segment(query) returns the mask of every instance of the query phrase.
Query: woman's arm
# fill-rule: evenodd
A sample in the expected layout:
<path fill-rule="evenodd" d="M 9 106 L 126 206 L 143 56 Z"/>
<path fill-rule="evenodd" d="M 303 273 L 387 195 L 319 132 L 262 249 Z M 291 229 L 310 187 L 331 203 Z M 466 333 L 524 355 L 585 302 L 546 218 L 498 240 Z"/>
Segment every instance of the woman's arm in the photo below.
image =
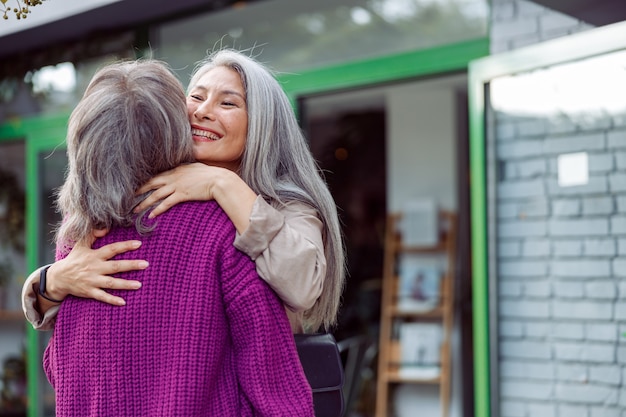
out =
<path fill-rule="evenodd" d="M 301 312 L 311 308 L 321 293 L 326 270 L 326 262 L 322 237 L 323 226 L 314 209 L 304 204 L 292 203 L 282 209 L 276 209 L 265 202 L 262 197 L 256 195 L 236 173 L 223 168 L 208 166 L 198 162 L 178 167 L 155 177 L 138 190 L 139 194 L 154 190 L 134 211 L 138 212 L 162 200 L 152 211 L 151 216 L 157 216 L 180 202 L 195 200 L 216 200 L 234 224 L 239 235 L 235 241 L 235 246 L 250 256 L 256 263 L 258 273 L 272 287 L 291 310 Z"/>
<path fill-rule="evenodd" d="M 85 298 L 92 298 L 113 305 L 125 305 L 124 299 L 110 294 L 106 290 L 112 289 L 131 290 L 140 288 L 140 282 L 112 277 L 118 273 L 133 270 L 145 269 L 148 265 L 145 260 L 111 260 L 114 256 L 140 247 L 141 241 L 126 241 L 110 244 L 94 250 L 87 246 L 76 245 L 66 257 L 51 264 L 47 271 L 45 295 L 49 298 L 62 301 L 67 295 L 72 295 Z M 60 303 L 51 302 L 39 294 L 40 274 L 42 267 L 30 274 L 22 289 L 22 306 L 26 319 L 38 330 L 48 330 L 53 329 Z"/>

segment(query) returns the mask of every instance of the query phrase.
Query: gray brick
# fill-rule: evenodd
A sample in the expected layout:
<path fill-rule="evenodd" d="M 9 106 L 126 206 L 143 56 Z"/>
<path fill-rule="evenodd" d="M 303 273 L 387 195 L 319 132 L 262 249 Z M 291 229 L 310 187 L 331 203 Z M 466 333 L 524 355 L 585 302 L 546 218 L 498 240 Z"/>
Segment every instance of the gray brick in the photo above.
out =
<path fill-rule="evenodd" d="M 578 152 L 589 152 L 595 150 L 604 150 L 606 146 L 606 139 L 604 133 L 590 133 L 588 134 L 582 134 L 574 135 L 564 138 L 548 138 L 544 141 L 544 145 L 543 149 L 545 154 L 560 154 Z"/>
<path fill-rule="evenodd" d="M 583 251 L 585 255 L 592 256 L 614 256 L 616 253 L 616 248 L 615 239 L 586 239 L 583 244 Z"/>
<path fill-rule="evenodd" d="M 625 171 L 626 169 L 626 152 L 622 151 L 620 151 L 614 153 L 616 168 L 621 171 Z"/>
<path fill-rule="evenodd" d="M 600 302 L 586 301 L 575 301 L 561 300 L 553 302 L 553 313 L 556 318 L 572 320 L 578 319 L 585 320 L 610 320 L 613 316 L 613 308 L 612 304 Z"/>
<path fill-rule="evenodd" d="M 626 255 L 626 238 L 619 238 L 617 242 L 617 248 L 618 246 L 617 253 L 619 255 Z"/>
<path fill-rule="evenodd" d="M 612 216 L 610 219 L 610 228 L 611 234 L 615 235 L 622 234 L 626 234 L 626 216 L 620 215 L 615 215 L 617 216 Z"/>
<path fill-rule="evenodd" d="M 581 211 L 581 203 L 579 199 L 557 199 L 552 202 L 552 212 L 553 216 L 558 217 L 565 217 L 576 216 L 580 215 Z"/>
<path fill-rule="evenodd" d="M 584 328 L 583 324 L 579 323 L 567 323 L 559 322 L 555 323 L 553 322 L 551 327 L 552 329 L 552 334 L 556 339 L 569 340 L 577 340 L 582 341 L 584 338 Z"/>
<path fill-rule="evenodd" d="M 602 280 L 598 280 L 596 279 L 592 281 L 585 284 L 585 291 L 587 298 L 597 300 L 614 300 L 617 295 L 617 289 L 616 284 L 612 281 Z"/>
<path fill-rule="evenodd" d="M 579 364 L 567 363 L 559 363 L 556 367 L 556 372 L 557 378 L 559 382 L 582 383 L 588 382 L 589 375 L 588 374 L 588 367 L 584 365 Z"/>
<path fill-rule="evenodd" d="M 626 191 L 626 173 L 614 173 L 609 175 L 609 188 L 610 192 L 615 193 Z"/>
<path fill-rule="evenodd" d="M 524 334 L 523 326 L 521 322 L 514 320 L 508 320 L 504 319 L 500 320 L 498 328 L 500 336 L 505 337 L 515 338 L 522 337 Z"/>
<path fill-rule="evenodd" d="M 588 183 L 584 185 L 564 187 L 559 186 L 557 178 L 547 180 L 547 185 L 549 196 L 577 196 L 582 195 L 605 194 L 608 192 L 608 180 L 604 175 L 600 176 L 596 175 L 590 175 Z"/>
<path fill-rule="evenodd" d="M 517 14 L 524 17 L 533 16 L 544 16 L 548 14 L 552 14 L 554 12 L 546 13 L 546 8 L 535 3 L 530 1 L 520 0 L 516 2 L 517 10 Z"/>
<path fill-rule="evenodd" d="M 516 130 L 516 124 L 503 122 L 504 123 L 497 123 L 496 128 L 496 137 L 498 141 L 505 140 L 503 141 L 511 140 L 515 138 L 517 133 Z"/>
<path fill-rule="evenodd" d="M 614 275 L 621 277 L 626 277 L 626 259 L 622 258 L 617 258 L 612 261 L 612 270 Z"/>
<path fill-rule="evenodd" d="M 626 320 L 626 305 L 622 302 L 615 304 L 615 319 L 618 320 Z"/>
<path fill-rule="evenodd" d="M 522 253 L 524 257 L 545 257 L 550 255 L 550 241 L 546 239 L 528 239 L 523 242 L 522 247 Z"/>
<path fill-rule="evenodd" d="M 511 21 L 505 23 L 507 24 L 494 24 L 491 28 L 491 37 L 499 39 L 513 39 L 522 36 L 532 35 L 538 33 L 539 28 L 537 19 L 533 18 L 526 18 L 522 19 L 518 19 Z"/>
<path fill-rule="evenodd" d="M 582 255 L 583 246 L 583 242 L 579 240 L 554 240 L 552 244 L 554 255 L 559 256 L 578 256 Z"/>
<path fill-rule="evenodd" d="M 566 30 L 577 25 L 578 20 L 566 15 L 558 13 L 548 13 L 540 17 L 539 23 L 542 31 L 544 32 L 548 32 L 556 30 Z"/>
<path fill-rule="evenodd" d="M 525 220 L 521 221 L 517 221 L 501 222 L 498 226 L 498 234 L 500 238 L 515 237 L 539 237 L 546 236 L 547 226 L 545 221 L 540 221 Z"/>
<path fill-rule="evenodd" d="M 524 341 L 512 341 L 514 342 L 505 341 L 500 344 L 500 353 L 503 358 L 532 359 L 543 360 L 547 360 L 551 358 L 551 346 L 545 342 L 522 340 Z"/>
<path fill-rule="evenodd" d="M 518 175 L 522 178 L 530 178 L 534 177 L 543 176 L 546 174 L 548 169 L 547 162 L 544 158 L 540 160 L 530 160 L 524 161 L 517 163 L 517 169 Z"/>
<path fill-rule="evenodd" d="M 576 131 L 578 127 L 576 123 L 570 118 L 565 116 L 550 118 L 547 128 L 549 134 L 553 137 L 566 134 L 572 134 Z"/>
<path fill-rule="evenodd" d="M 554 292 L 557 297 L 562 298 L 582 298 L 584 295 L 584 287 L 582 282 L 562 281 L 558 281 L 553 284 Z"/>
<path fill-rule="evenodd" d="M 547 128 L 546 123 L 544 119 L 532 119 L 528 120 L 520 121 L 517 126 L 517 130 L 519 137 L 524 138 L 541 136 L 545 136 L 547 132 Z M 537 34 L 533 34 L 528 36 L 533 38 Z"/>
<path fill-rule="evenodd" d="M 496 151 L 496 156 L 500 159 L 506 160 L 515 159 L 519 159 L 531 157 L 543 157 L 542 140 L 517 140 L 512 142 L 500 143 Z"/>
<path fill-rule="evenodd" d="M 510 20 L 514 18 L 515 10 L 515 3 L 512 1 L 497 1 L 492 4 L 491 9 L 491 20 L 497 22 L 502 21 L 506 21 Z"/>
<path fill-rule="evenodd" d="M 546 191 L 543 180 L 532 179 L 532 180 L 509 181 L 501 182 L 498 186 L 498 199 L 515 199 L 524 198 L 541 197 L 546 195 Z"/>
<path fill-rule="evenodd" d="M 519 202 L 517 216 L 521 219 L 533 218 L 538 217 L 546 217 L 549 213 L 549 203 L 548 199 L 544 198 L 535 198 L 533 199 Z"/>
<path fill-rule="evenodd" d="M 500 296 L 505 297 L 518 297 L 522 295 L 522 284 L 518 282 L 502 281 L 498 283 L 498 292 Z"/>
<path fill-rule="evenodd" d="M 589 414 L 586 405 L 574 405 L 559 403 L 557 406 L 559 416 L 576 417 L 589 417 Z"/>
<path fill-rule="evenodd" d="M 617 347 L 617 362 L 623 365 L 626 365 L 626 346 L 621 346 L 621 345 Z"/>
<path fill-rule="evenodd" d="M 553 220 L 549 222 L 549 229 L 550 235 L 555 236 L 603 236 L 608 235 L 609 227 L 609 223 L 607 219 L 577 219 L 575 220 Z"/>
<path fill-rule="evenodd" d="M 516 300 L 503 300 L 499 302 L 500 310 L 500 315 L 505 318 L 548 318 L 550 314 L 549 305 L 546 301 Z"/>
<path fill-rule="evenodd" d="M 590 417 L 619 417 L 623 415 L 620 409 L 615 407 L 608 408 L 604 406 L 600 406 L 598 407 L 590 407 Z"/>
<path fill-rule="evenodd" d="M 613 159 L 613 155 L 610 153 L 602 153 L 598 154 L 592 154 L 588 155 L 588 159 L 589 169 L 590 173 L 604 173 L 612 171 L 614 167 Z"/>
<path fill-rule="evenodd" d="M 609 323 L 591 323 L 585 324 L 585 328 L 586 338 L 591 341 L 608 342 L 616 342 L 618 338 L 618 328 L 616 323 L 611 322 Z"/>
<path fill-rule="evenodd" d="M 614 210 L 614 205 L 612 197 L 590 197 L 583 199 L 583 214 L 588 216 L 591 215 L 605 215 L 612 214 Z"/>
<path fill-rule="evenodd" d="M 501 385 L 501 395 L 505 398 L 511 398 L 533 400 L 547 400 L 552 399 L 554 395 L 554 391 L 551 383 L 535 381 L 530 382 L 503 382 Z"/>
<path fill-rule="evenodd" d="M 607 144 L 609 148 L 626 148 L 626 130 L 614 130 L 607 133 Z"/>
<path fill-rule="evenodd" d="M 620 343 L 626 343 L 626 323 L 623 323 L 618 326 L 618 329 L 617 334 L 616 336 L 619 344 Z M 625 380 L 626 382 L 626 377 Z"/>
<path fill-rule="evenodd" d="M 619 212 L 622 213 L 626 212 L 626 196 L 617 196 L 616 200 L 618 213 Z"/>
<path fill-rule="evenodd" d="M 503 360 L 500 364 L 500 372 L 503 377 L 518 379 L 537 379 L 550 381 L 554 379 L 556 374 L 555 370 L 555 366 L 552 362 L 542 361 L 541 362 L 529 361 Z"/>
<path fill-rule="evenodd" d="M 618 365 L 613 364 L 611 365 L 597 365 L 590 367 L 590 376 L 589 378 L 590 382 L 611 385 L 620 385 L 622 376 L 622 368 Z"/>
<path fill-rule="evenodd" d="M 523 284 L 524 290 L 524 295 L 531 298 L 549 298 L 551 294 L 551 284 L 547 281 L 528 281 Z"/>
<path fill-rule="evenodd" d="M 525 329 L 525 336 L 530 339 L 545 339 L 550 336 L 551 327 L 548 321 L 541 321 L 540 322 L 534 321 L 529 321 L 524 325 Z"/>
<path fill-rule="evenodd" d="M 526 417 L 525 407 L 525 403 L 518 401 L 500 400 L 500 412 L 502 417 Z"/>
<path fill-rule="evenodd" d="M 500 241 L 498 244 L 498 256 L 501 258 L 518 257 L 522 255 L 522 243 L 517 240 L 513 241 Z"/>
<path fill-rule="evenodd" d="M 508 162 L 504 163 L 504 162 L 499 165 L 503 175 L 502 179 L 507 180 L 505 181 L 510 181 L 519 179 L 518 166 L 518 164 L 513 162 Z"/>
<path fill-rule="evenodd" d="M 552 403 L 534 403 L 530 402 L 528 406 L 529 415 L 535 417 L 557 417 L 556 410 L 556 405 Z"/>
<path fill-rule="evenodd" d="M 611 275 L 611 261 L 607 259 L 584 259 L 582 260 L 575 259 L 571 260 L 556 260 L 551 263 L 551 273 L 559 277 L 592 277 L 596 278 L 601 277 L 607 277 Z"/>
<path fill-rule="evenodd" d="M 546 261 L 537 261 L 525 260 L 523 261 L 501 261 L 498 266 L 500 275 L 504 277 L 542 277 L 546 275 L 548 271 L 548 267 Z"/>
<path fill-rule="evenodd" d="M 555 389 L 555 399 L 575 403 L 604 404 L 608 401 L 615 401 L 616 397 L 616 389 L 602 386 L 583 384 L 558 384 Z"/>
<path fill-rule="evenodd" d="M 518 209 L 519 203 L 515 202 L 508 202 L 506 203 L 502 203 L 497 205 L 496 209 L 498 218 L 501 219 L 505 219 L 518 218 Z"/>
<path fill-rule="evenodd" d="M 599 344 L 568 342 L 556 342 L 554 346 L 555 359 L 559 361 L 579 361 L 591 363 L 613 363 L 615 359 L 615 346 L 611 344 Z"/>

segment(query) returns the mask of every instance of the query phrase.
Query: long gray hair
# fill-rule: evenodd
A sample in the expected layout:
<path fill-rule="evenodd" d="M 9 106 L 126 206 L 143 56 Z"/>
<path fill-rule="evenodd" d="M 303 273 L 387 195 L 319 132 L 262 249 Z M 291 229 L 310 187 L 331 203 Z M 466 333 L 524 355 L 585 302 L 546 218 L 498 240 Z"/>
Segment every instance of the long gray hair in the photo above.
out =
<path fill-rule="evenodd" d="M 93 77 L 80 101 L 70 116 L 66 140 L 69 165 L 65 182 L 58 192 L 57 206 L 63 217 L 56 236 L 57 244 L 66 249 L 78 242 L 85 242 L 95 228 L 110 228 L 114 226 L 129 226 L 135 224 L 141 233 L 149 229 L 140 222 L 144 214 L 134 215 L 131 210 L 142 198 L 134 194 L 138 188 L 156 174 L 173 168 L 183 163 L 193 162 L 193 148 L 185 101 L 184 88 L 165 63 L 154 60 L 116 62 L 99 70 Z"/>
<path fill-rule="evenodd" d="M 236 50 L 222 49 L 212 53 L 197 65 L 188 88 L 193 88 L 202 76 L 215 67 L 222 66 L 235 70 L 240 76 L 246 95 L 248 115 L 248 131 L 246 145 L 242 158 L 239 174 L 251 189 L 276 206 L 292 201 L 304 202 L 316 209 L 324 226 L 323 238 L 327 269 L 321 296 L 313 307 L 305 313 L 305 329 L 315 331 L 322 326 L 327 330 L 335 324 L 345 281 L 345 254 L 336 205 L 316 163 L 312 156 L 307 142 L 299 126 L 288 98 L 270 70 L 257 61 Z"/>

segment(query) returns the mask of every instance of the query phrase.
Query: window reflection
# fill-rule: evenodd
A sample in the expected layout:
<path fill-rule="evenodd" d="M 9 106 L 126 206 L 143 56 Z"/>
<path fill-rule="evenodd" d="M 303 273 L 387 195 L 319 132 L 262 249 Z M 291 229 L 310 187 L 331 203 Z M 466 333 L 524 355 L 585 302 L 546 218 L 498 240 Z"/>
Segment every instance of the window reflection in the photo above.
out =
<path fill-rule="evenodd" d="M 267 0 L 249 5 L 206 14 L 164 25 L 160 28 L 159 37 L 162 43 L 155 53 L 179 70 L 182 82 L 186 82 L 194 63 L 203 57 L 205 51 L 224 46 L 232 46 L 239 49 L 251 48 L 253 54 L 279 71 L 288 71 L 325 66 L 348 61 L 415 50 L 487 36 L 488 0 L 345 0 L 339 1 L 323 0 L 312 2 L 305 0 Z"/>

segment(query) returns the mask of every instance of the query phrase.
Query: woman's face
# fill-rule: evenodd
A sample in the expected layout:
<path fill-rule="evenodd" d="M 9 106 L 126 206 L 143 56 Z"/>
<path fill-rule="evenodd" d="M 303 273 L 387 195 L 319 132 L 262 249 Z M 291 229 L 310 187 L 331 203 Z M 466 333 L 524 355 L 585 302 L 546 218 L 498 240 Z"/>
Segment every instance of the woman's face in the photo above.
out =
<path fill-rule="evenodd" d="M 245 92 L 239 74 L 235 71 L 226 67 L 220 66 L 210 70 L 200 78 L 187 97 L 187 106 L 194 144 L 194 154 L 197 161 L 210 165 L 223 167 L 234 171 L 238 170 L 246 142 L 248 119 Z"/>

